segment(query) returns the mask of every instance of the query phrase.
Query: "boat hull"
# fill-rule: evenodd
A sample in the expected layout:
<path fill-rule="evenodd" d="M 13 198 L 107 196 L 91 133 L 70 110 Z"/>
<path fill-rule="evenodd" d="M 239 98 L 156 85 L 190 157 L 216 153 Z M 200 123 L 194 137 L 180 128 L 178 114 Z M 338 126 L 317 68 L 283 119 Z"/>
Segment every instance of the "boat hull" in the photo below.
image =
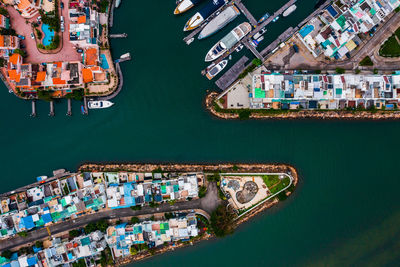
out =
<path fill-rule="evenodd" d="M 293 5 L 291 6 L 283 12 L 282 16 L 285 17 L 286 17 L 293 13 L 297 8 L 297 6 L 295 5 Z"/>
<path fill-rule="evenodd" d="M 102 109 L 111 107 L 111 106 L 115 104 L 109 101 L 88 101 L 88 108 L 91 109 Z"/>
<path fill-rule="evenodd" d="M 231 22 L 240 14 L 240 12 L 235 6 L 231 6 L 229 7 L 228 7 L 223 11 L 216 17 L 209 22 L 200 33 L 197 39 L 201 39 L 206 38 L 214 34 Z"/>
<path fill-rule="evenodd" d="M 174 11 L 174 13 L 175 15 L 184 13 L 185 12 L 192 8 L 194 5 L 194 3 L 190 0 L 183 0 L 183 1 L 179 3 Z"/>

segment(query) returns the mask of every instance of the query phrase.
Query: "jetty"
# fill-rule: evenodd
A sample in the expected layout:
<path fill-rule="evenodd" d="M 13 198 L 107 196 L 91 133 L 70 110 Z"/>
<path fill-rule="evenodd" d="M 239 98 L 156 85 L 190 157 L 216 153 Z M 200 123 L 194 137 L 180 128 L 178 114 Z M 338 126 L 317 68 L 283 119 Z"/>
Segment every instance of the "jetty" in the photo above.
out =
<path fill-rule="evenodd" d="M 217 64 L 223 60 L 227 57 L 240 45 L 244 45 L 258 58 L 262 60 L 263 60 L 262 54 L 259 53 L 256 49 L 256 48 L 251 45 L 250 46 L 251 37 L 257 33 L 261 28 L 265 27 L 270 23 L 272 22 L 275 17 L 279 16 L 289 7 L 294 4 L 297 0 L 289 0 L 288 2 L 279 9 L 272 15 L 266 20 L 260 24 L 257 25 L 249 34 L 234 46 L 220 57 L 213 62 Z M 241 0 L 237 0 L 234 2 L 238 2 L 237 1 L 244 7 L 243 3 L 241 3 Z M 202 73 L 206 74 L 206 70 L 203 70 Z M 245 12 L 249 12 L 249 17 L 250 12 L 246 9 L 247 11 Z"/>
<path fill-rule="evenodd" d="M 84 115 L 88 115 L 88 106 L 87 101 L 88 103 L 87 99 L 86 95 L 85 97 L 84 95 Z"/>
<path fill-rule="evenodd" d="M 224 5 L 217 10 L 211 15 L 202 22 L 200 26 L 193 30 L 192 30 L 190 34 L 184 38 L 183 39 L 184 42 L 189 45 L 192 41 L 190 40 L 196 35 L 206 26 L 206 24 L 219 14 L 222 11 L 229 6 L 234 4 L 235 1 L 230 1 L 230 2 Z"/>
<path fill-rule="evenodd" d="M 32 110 L 31 117 L 36 117 L 36 104 L 35 100 L 32 100 Z"/>
<path fill-rule="evenodd" d="M 128 34 L 127 33 L 124 33 L 120 34 L 110 34 L 109 37 L 112 38 L 127 38 L 128 36 Z"/>
<path fill-rule="evenodd" d="M 71 116 L 72 114 L 72 101 L 69 97 L 69 99 L 67 99 L 67 116 Z"/>
<path fill-rule="evenodd" d="M 112 3 L 109 13 L 109 27 L 113 27 L 114 13 L 115 4 L 115 0 L 114 0 L 110 2 L 112 2 Z"/>
<path fill-rule="evenodd" d="M 246 65 L 246 63 L 249 59 L 245 56 L 244 56 L 239 60 L 227 71 L 214 83 L 222 90 L 225 90 L 229 86 L 236 80 Z"/>
<path fill-rule="evenodd" d="M 241 1 L 242 0 L 234 0 L 235 4 L 246 17 L 249 21 L 252 26 L 254 27 L 258 24 L 256 19 L 254 17 Z"/>

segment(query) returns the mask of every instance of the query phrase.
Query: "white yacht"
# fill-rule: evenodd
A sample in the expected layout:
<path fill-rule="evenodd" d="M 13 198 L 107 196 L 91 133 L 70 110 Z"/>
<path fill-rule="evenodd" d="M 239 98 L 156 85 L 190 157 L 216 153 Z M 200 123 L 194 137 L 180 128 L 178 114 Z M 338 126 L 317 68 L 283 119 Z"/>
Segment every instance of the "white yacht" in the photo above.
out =
<path fill-rule="evenodd" d="M 109 101 L 105 101 L 101 100 L 102 101 L 88 101 L 88 108 L 91 109 L 99 109 L 108 108 L 115 104 Z"/>
<path fill-rule="evenodd" d="M 213 64 L 208 67 L 208 71 L 207 72 L 206 77 L 210 80 L 217 75 L 227 66 L 228 62 L 228 60 L 222 60 L 222 61 L 215 65 Z"/>
<path fill-rule="evenodd" d="M 248 22 L 244 22 L 237 26 L 210 49 L 205 58 L 206 63 L 207 62 L 212 61 L 218 58 L 222 55 L 227 51 L 233 47 L 250 32 L 251 32 L 252 28 L 250 24 Z"/>

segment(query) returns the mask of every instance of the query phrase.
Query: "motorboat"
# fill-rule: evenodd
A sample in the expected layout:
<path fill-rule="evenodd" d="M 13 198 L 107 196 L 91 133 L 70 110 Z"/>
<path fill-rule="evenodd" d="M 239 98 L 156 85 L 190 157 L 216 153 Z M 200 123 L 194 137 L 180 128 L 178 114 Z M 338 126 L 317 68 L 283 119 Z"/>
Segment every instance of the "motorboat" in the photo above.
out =
<path fill-rule="evenodd" d="M 210 80 L 217 75 L 227 66 L 228 62 L 228 60 L 222 60 L 222 61 L 215 65 L 213 64 L 208 67 L 208 71 L 207 72 L 206 77 Z"/>
<path fill-rule="evenodd" d="M 109 101 L 103 100 L 99 100 L 101 101 L 88 101 L 88 108 L 91 109 L 99 109 L 108 108 L 115 104 Z"/>

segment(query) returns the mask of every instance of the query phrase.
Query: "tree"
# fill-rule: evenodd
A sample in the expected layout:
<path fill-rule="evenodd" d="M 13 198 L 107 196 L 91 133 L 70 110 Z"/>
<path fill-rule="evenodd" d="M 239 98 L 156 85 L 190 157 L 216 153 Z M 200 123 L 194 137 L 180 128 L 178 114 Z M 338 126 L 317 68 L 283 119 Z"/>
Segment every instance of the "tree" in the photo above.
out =
<path fill-rule="evenodd" d="M 27 237 L 27 232 L 25 231 L 20 231 L 22 232 L 18 232 L 17 234 L 22 237 Z"/>
<path fill-rule="evenodd" d="M 345 72 L 346 71 L 342 68 L 336 68 L 336 73 L 339 74 L 344 74 Z"/>
<path fill-rule="evenodd" d="M 78 237 L 80 235 L 80 231 L 76 229 L 69 231 L 69 237 L 72 238 Z"/>
<path fill-rule="evenodd" d="M 361 60 L 359 64 L 361 66 L 372 66 L 374 65 L 373 62 L 369 56 L 367 56 Z"/>
<path fill-rule="evenodd" d="M 136 224 L 140 222 L 140 219 L 137 217 L 133 217 L 132 216 L 131 221 L 132 224 Z"/>
<path fill-rule="evenodd" d="M 1 256 L 5 258 L 10 259 L 12 255 L 12 252 L 10 250 L 6 250 L 2 252 L 1 255 Z"/>
<path fill-rule="evenodd" d="M 14 49 L 14 53 L 20 54 L 22 57 L 26 57 L 26 52 L 24 50 L 18 49 Z"/>
<path fill-rule="evenodd" d="M 72 263 L 72 266 L 75 267 L 85 267 L 87 266 L 85 262 L 84 258 L 82 258 L 77 261 Z"/>
<path fill-rule="evenodd" d="M 40 30 L 36 29 L 36 34 L 38 39 L 41 40 L 43 36 L 42 37 L 42 32 Z"/>
<path fill-rule="evenodd" d="M 38 98 L 45 101 L 49 101 L 48 102 L 52 100 L 51 94 L 50 91 L 46 90 L 38 90 L 37 93 Z"/>
<path fill-rule="evenodd" d="M 199 190 L 198 196 L 201 198 L 205 197 L 205 196 L 207 192 L 207 189 L 204 185 L 200 187 Z"/>
<path fill-rule="evenodd" d="M 170 219 L 174 217 L 175 216 L 171 213 L 165 213 L 164 215 L 165 219 L 169 220 Z"/>
<path fill-rule="evenodd" d="M 262 60 L 261 60 L 257 58 L 256 58 L 252 60 L 253 65 L 257 66 L 257 67 L 262 65 Z"/>
<path fill-rule="evenodd" d="M 219 182 L 221 178 L 219 172 L 213 172 L 215 173 L 211 175 L 207 175 L 207 179 L 209 182 L 216 181 L 214 182 Z"/>
<path fill-rule="evenodd" d="M 43 248 L 43 242 L 39 240 L 38 239 L 35 243 L 35 247 L 38 248 Z"/>
<path fill-rule="evenodd" d="M 233 231 L 233 214 L 229 211 L 227 210 L 226 206 L 221 204 L 217 208 L 211 215 L 210 221 L 212 230 L 217 237 L 222 237 L 232 233 Z"/>
<path fill-rule="evenodd" d="M 135 206 L 131 206 L 130 208 L 133 210 L 141 210 L 142 207 L 139 205 Z"/>
<path fill-rule="evenodd" d="M 131 246 L 130 249 L 130 254 L 132 255 L 136 255 L 138 252 L 135 246 Z"/>
<path fill-rule="evenodd" d="M 5 16 L 9 14 L 7 10 L 5 8 L 1 7 L 0 8 L 0 13 L 1 15 L 5 15 Z"/>

